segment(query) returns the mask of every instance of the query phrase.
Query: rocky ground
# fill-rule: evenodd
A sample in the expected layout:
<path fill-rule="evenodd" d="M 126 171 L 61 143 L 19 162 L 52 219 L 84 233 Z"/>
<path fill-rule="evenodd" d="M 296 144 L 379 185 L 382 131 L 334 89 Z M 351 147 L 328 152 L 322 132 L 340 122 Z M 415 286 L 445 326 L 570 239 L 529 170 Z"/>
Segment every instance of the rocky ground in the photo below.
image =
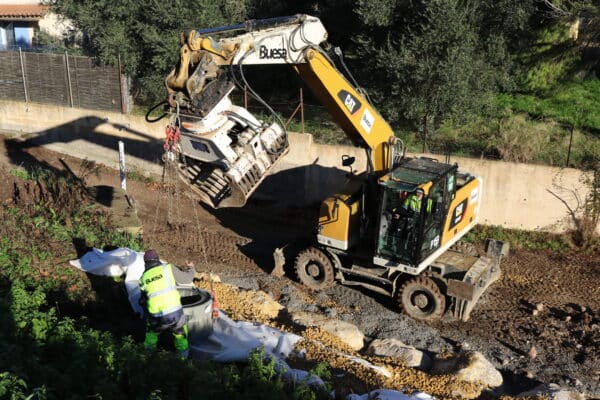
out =
<path fill-rule="evenodd" d="M 417 322 L 399 313 L 389 300 L 365 291 L 338 285 L 322 293 L 310 293 L 290 278 L 274 278 L 268 274 L 273 268 L 272 250 L 287 244 L 289 252 L 310 235 L 316 210 L 282 210 L 256 202 L 235 210 L 207 210 L 187 197 L 183 189 L 166 193 L 161 185 L 129 179 L 128 192 L 135 201 L 137 212 L 143 226 L 144 240 L 159 251 L 162 257 L 181 264 L 186 260 L 194 260 L 198 270 L 216 272 L 223 281 L 245 289 L 262 290 L 285 307 L 285 314 L 264 322 L 295 327 L 292 316 L 298 312 L 318 313 L 327 317 L 356 325 L 364 335 L 364 348 L 355 354 L 363 354 L 372 340 L 394 338 L 423 351 L 431 359 L 464 352 L 480 352 L 502 374 L 504 385 L 481 396 L 514 395 L 535 387 L 538 383 L 554 383 L 592 397 L 600 396 L 600 255 L 574 253 L 562 255 L 546 251 L 513 251 L 502 264 L 503 276 L 484 295 L 466 323 L 447 321 L 429 325 Z M 65 169 L 59 155 L 40 148 L 22 148 L 14 142 L 5 141 L 2 163 L 13 167 L 20 164 L 37 163 L 59 169 Z M 380 383 L 427 391 L 444 398 L 450 394 L 434 387 L 445 384 L 416 369 L 393 375 L 405 377 L 397 381 L 381 379 Z M 80 160 L 63 157 L 64 162 L 90 185 L 100 184 L 118 186 L 118 173 L 100 167 L 91 174 L 88 166 L 84 170 Z M 372 389 L 371 376 L 359 376 L 356 390 Z M 1 185 L 10 181 L 2 178 L 0 185 L 0 193 L 8 193 L 12 189 Z M 245 314 L 228 305 L 231 313 Z M 236 300 L 237 306 L 252 307 Z M 252 318 L 252 311 L 246 311 L 246 318 Z M 327 360 L 336 366 L 335 357 Z M 393 364 L 391 368 L 404 368 Z"/>

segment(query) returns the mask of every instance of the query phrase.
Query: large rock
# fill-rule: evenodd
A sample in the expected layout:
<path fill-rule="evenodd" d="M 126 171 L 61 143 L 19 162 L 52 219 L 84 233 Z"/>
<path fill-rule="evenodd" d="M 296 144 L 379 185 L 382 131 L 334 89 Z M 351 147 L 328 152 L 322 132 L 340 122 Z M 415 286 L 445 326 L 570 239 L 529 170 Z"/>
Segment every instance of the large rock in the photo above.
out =
<path fill-rule="evenodd" d="M 432 365 L 432 361 L 428 355 L 421 351 L 411 346 L 405 344 L 399 340 L 394 338 L 390 338 L 388 339 L 376 339 L 371 342 L 366 351 L 367 354 L 371 355 L 387 357 L 391 357 L 399 359 L 407 366 L 421 369 L 422 370 L 429 370 Z"/>
<path fill-rule="evenodd" d="M 520 394 L 516 397 L 542 397 L 547 398 L 550 400 L 585 400 L 586 398 L 583 394 L 565 389 L 556 384 L 550 384 L 548 385 L 542 384 L 529 391 Z"/>
<path fill-rule="evenodd" d="M 203 272 L 195 272 L 194 279 L 201 281 L 205 281 L 210 283 L 211 281 L 214 283 L 221 283 L 221 279 L 219 275 L 213 273 Z"/>
<path fill-rule="evenodd" d="M 292 320 L 298 324 L 307 327 L 317 327 L 333 335 L 352 348 L 359 351 L 364 345 L 364 335 L 356 326 L 350 323 L 334 319 L 327 318 L 321 314 L 300 311 L 292 314 Z"/>
<path fill-rule="evenodd" d="M 276 318 L 280 312 L 284 307 L 276 301 L 268 294 L 262 291 L 247 291 L 247 299 L 250 305 L 252 303 L 253 308 L 265 316 L 269 318 Z"/>
<path fill-rule="evenodd" d="M 460 380 L 470 383 L 478 383 L 487 388 L 493 388 L 501 386 L 503 382 L 502 374 L 479 352 L 466 352 L 448 358 L 440 359 L 436 359 L 431 372 L 435 374 L 448 374 L 453 375 Z"/>

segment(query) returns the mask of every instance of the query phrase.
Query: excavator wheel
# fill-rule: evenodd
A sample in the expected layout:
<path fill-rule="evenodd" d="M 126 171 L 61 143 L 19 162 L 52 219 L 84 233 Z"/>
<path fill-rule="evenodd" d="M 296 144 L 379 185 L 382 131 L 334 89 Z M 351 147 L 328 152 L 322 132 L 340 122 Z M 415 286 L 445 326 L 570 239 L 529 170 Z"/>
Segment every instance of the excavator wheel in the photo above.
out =
<path fill-rule="evenodd" d="M 323 290 L 331 287 L 334 283 L 334 270 L 332 262 L 322 250 L 314 247 L 309 247 L 298 254 L 295 260 L 294 266 L 296 274 L 301 283 L 313 290 Z"/>
<path fill-rule="evenodd" d="M 414 319 L 430 322 L 440 319 L 444 314 L 446 306 L 446 296 L 441 292 L 440 288 L 431 277 L 417 276 L 406 281 L 402 286 L 400 291 L 397 295 L 397 300 L 400 306 L 405 313 Z"/>

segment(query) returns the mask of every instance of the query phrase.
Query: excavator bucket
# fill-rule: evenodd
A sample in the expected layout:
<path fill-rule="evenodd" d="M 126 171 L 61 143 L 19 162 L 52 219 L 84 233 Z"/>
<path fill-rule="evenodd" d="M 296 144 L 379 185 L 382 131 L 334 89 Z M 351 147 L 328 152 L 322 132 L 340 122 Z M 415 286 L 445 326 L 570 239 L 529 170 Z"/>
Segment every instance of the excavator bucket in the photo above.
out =
<path fill-rule="evenodd" d="M 178 119 L 180 126 L 178 145 L 178 157 L 180 177 L 198 194 L 200 201 L 213 208 L 230 207 L 242 207 L 278 160 L 289 151 L 286 131 L 278 123 L 264 124 L 258 120 L 244 108 L 232 104 L 228 97 L 224 97 L 214 109 L 204 117 L 179 115 Z"/>
<path fill-rule="evenodd" d="M 500 241 L 488 239 L 486 246 L 486 255 L 479 257 L 470 257 L 475 261 L 468 269 L 462 280 L 457 280 L 449 279 L 447 283 L 447 293 L 453 301 L 450 311 L 456 319 L 461 320 L 466 322 L 469 318 L 472 310 L 481 296 L 491 284 L 500 278 L 501 274 L 500 263 L 502 258 L 508 254 L 510 244 Z M 450 256 L 448 251 L 448 255 L 441 256 Z"/>

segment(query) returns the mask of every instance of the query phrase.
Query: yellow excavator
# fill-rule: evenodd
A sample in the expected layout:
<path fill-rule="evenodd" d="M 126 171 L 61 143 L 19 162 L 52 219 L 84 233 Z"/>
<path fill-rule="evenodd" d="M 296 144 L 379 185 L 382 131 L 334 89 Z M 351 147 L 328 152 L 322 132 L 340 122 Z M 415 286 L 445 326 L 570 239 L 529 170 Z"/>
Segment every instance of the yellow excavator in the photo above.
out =
<path fill-rule="evenodd" d="M 500 261 L 508 252 L 508 243 L 488 239 L 485 255 L 479 255 L 474 247 L 459 241 L 477 222 L 482 198 L 482 181 L 480 177 L 459 170 L 458 166 L 423 157 L 409 158 L 388 124 L 359 89 L 343 62 L 341 51 L 326 42 L 327 32 L 318 18 L 306 14 L 286 17 L 248 21 L 243 24 L 186 32 L 181 35 L 180 62 L 165 79 L 173 124 L 180 130 L 176 152 L 183 179 L 198 192 L 202 201 L 213 207 L 242 206 L 271 168 L 288 150 L 287 134 L 281 123 L 264 124 L 242 107 L 234 106 L 229 96 L 235 87 L 249 87 L 243 72 L 244 65 L 288 64 L 295 70 L 348 136 L 354 145 L 366 149 L 367 164 L 363 173 L 350 173 L 341 191 L 324 200 L 321 206 L 314 243 L 297 253 L 294 262 L 294 270 L 300 282 L 314 290 L 328 289 L 336 280 L 347 285 L 358 285 L 394 298 L 404 313 L 418 320 L 431 321 L 447 316 L 466 321 L 480 296 L 501 274 Z M 342 165 L 350 168 L 355 161 L 353 157 L 343 157 Z M 335 58 L 344 72 L 336 68 Z"/>

